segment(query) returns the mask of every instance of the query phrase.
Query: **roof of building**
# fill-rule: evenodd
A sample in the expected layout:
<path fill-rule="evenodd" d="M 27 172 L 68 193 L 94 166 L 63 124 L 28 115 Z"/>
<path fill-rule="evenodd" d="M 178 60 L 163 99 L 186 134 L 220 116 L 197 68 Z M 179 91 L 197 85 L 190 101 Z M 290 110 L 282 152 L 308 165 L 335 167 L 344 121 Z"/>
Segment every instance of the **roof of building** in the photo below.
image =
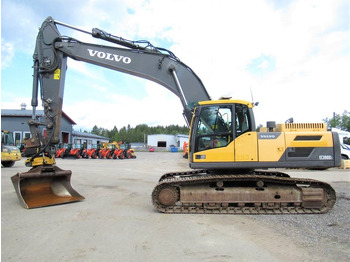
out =
<path fill-rule="evenodd" d="M 73 131 L 72 134 L 74 136 L 76 136 L 90 138 L 95 138 L 100 139 L 109 140 L 109 138 L 102 136 L 97 135 L 95 134 L 83 132 Z"/>
<path fill-rule="evenodd" d="M 148 136 L 166 136 L 175 137 L 173 136 L 178 137 L 183 137 L 188 138 L 189 136 L 190 135 L 182 134 L 174 134 L 176 135 L 170 134 L 148 134 Z"/>
<path fill-rule="evenodd" d="M 1 116 L 5 116 L 20 117 L 31 117 L 32 115 L 32 110 L 13 109 L 1 109 Z M 66 118 L 72 125 L 76 125 L 75 121 L 72 120 L 67 114 L 62 111 L 62 116 Z M 44 110 L 37 110 L 36 113 L 36 115 L 40 117 L 44 116 Z"/>

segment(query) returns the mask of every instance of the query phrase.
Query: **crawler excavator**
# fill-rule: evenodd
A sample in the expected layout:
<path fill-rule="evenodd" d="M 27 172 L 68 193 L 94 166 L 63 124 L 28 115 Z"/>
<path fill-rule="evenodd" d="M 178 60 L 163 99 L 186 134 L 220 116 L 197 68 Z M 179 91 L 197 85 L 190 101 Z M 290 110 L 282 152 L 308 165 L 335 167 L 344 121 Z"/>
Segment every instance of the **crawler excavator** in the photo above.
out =
<path fill-rule="evenodd" d="M 162 176 L 151 194 L 153 204 L 158 211 L 166 213 L 210 213 L 233 214 L 285 214 L 324 213 L 332 208 L 336 200 L 335 190 L 328 184 L 317 180 L 293 178 L 282 172 L 268 170 L 268 168 L 328 168 L 340 165 L 340 149 L 338 136 L 334 133 L 328 132 L 323 124 L 301 124 L 291 123 L 276 125 L 271 122 L 264 132 L 256 132 L 253 110 L 254 103 L 240 100 L 224 99 L 212 100 L 202 82 L 192 69 L 179 60 L 171 51 L 154 46 L 147 41 L 131 41 L 107 33 L 96 28 L 89 32 L 55 20 L 49 16 L 43 23 L 38 33 L 34 54 L 33 95 L 32 99 L 33 117 L 28 122 L 32 134 L 26 145 L 27 165 L 33 168 L 27 172 L 19 173 L 11 177 L 21 204 L 27 208 L 32 208 L 79 201 L 84 198 L 71 187 L 71 171 L 58 168 L 53 157 L 54 147 L 59 142 L 64 86 L 68 58 L 93 64 L 153 81 L 163 86 L 178 96 L 183 106 L 185 119 L 190 127 L 189 150 L 188 155 L 190 171 L 167 173 Z M 58 30 L 58 25 L 89 34 L 96 38 L 113 43 L 113 46 L 109 46 L 85 43 L 71 37 L 61 35 Z M 39 84 L 45 115 L 45 122 L 39 122 L 36 117 Z M 45 127 L 47 136 L 43 137 L 40 131 L 41 126 Z"/>

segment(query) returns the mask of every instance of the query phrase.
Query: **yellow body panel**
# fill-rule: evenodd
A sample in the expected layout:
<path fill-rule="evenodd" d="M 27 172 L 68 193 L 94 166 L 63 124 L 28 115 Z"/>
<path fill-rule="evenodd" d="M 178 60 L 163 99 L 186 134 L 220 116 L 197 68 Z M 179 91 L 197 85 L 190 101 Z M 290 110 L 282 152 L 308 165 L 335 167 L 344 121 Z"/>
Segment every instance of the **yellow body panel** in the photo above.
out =
<path fill-rule="evenodd" d="M 194 162 L 233 162 L 234 160 L 234 142 L 230 142 L 226 147 L 215 148 L 198 152 L 194 154 L 193 161 Z"/>
<path fill-rule="evenodd" d="M 48 165 L 53 165 L 57 162 L 55 162 L 55 158 L 53 156 L 51 157 L 46 156 L 45 158 L 41 156 L 39 157 L 34 158 L 31 162 L 29 157 L 25 162 L 25 165 L 28 166 L 32 167 Z"/>
<path fill-rule="evenodd" d="M 331 132 L 275 132 L 271 133 L 267 132 L 248 132 L 238 137 L 232 142 L 228 146 L 201 151 L 194 154 L 193 162 L 252 162 L 256 161 L 263 162 L 273 162 L 284 161 L 283 156 L 286 152 L 287 148 L 302 148 L 333 147 L 333 140 Z M 300 137 L 304 137 L 304 139 L 300 139 Z"/>
<path fill-rule="evenodd" d="M 275 139 L 259 139 L 258 141 L 259 161 L 263 162 L 266 161 L 278 161 L 281 157 L 285 151 L 285 139 L 284 133 L 279 133 L 279 136 Z M 263 133 L 268 136 L 270 134 L 268 133 Z"/>
<path fill-rule="evenodd" d="M 258 161 L 257 137 L 257 132 L 248 132 L 244 134 L 235 139 L 235 160 L 238 161 Z"/>
<path fill-rule="evenodd" d="M 18 152 L 11 151 L 10 153 L 10 150 L 8 151 L 1 152 L 1 161 L 16 161 L 21 160 L 21 154 L 18 150 Z"/>
<path fill-rule="evenodd" d="M 288 123 L 284 124 L 278 124 L 277 126 L 277 130 L 275 131 L 288 132 L 314 132 L 321 131 L 326 132 L 327 130 L 327 125 L 324 123 Z"/>
<path fill-rule="evenodd" d="M 330 132 L 285 132 L 286 147 L 332 147 L 333 145 L 333 140 L 332 133 Z M 321 137 L 320 139 L 310 140 L 305 140 L 307 141 L 301 140 L 296 140 L 294 139 L 298 136 L 311 136 L 315 137 L 319 136 Z"/>

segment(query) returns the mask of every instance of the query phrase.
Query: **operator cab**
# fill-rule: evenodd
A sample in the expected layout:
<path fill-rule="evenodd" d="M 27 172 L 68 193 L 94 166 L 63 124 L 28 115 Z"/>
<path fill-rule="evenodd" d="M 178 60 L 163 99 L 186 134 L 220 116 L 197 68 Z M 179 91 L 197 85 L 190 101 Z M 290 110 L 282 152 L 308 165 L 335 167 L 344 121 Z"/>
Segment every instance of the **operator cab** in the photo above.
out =
<path fill-rule="evenodd" d="M 200 102 L 196 110 L 191 132 L 192 141 L 194 141 L 194 144 L 191 151 L 195 153 L 197 152 L 214 148 L 225 147 L 229 145 L 235 138 L 249 131 L 255 131 L 255 126 L 251 103 L 242 101 L 230 100 L 221 100 L 217 101 Z"/>
<path fill-rule="evenodd" d="M 2 133 L 1 140 L 1 145 L 4 146 L 14 146 L 14 141 L 12 132 L 2 130 L 1 133 Z"/>
<path fill-rule="evenodd" d="M 252 108 L 253 104 L 249 102 L 240 100 L 218 100 L 216 101 L 208 101 L 200 102 L 195 111 L 192 121 L 192 128 L 190 134 L 190 167 L 196 169 L 196 168 L 219 169 L 231 169 L 236 167 L 235 162 L 240 160 L 242 154 L 248 157 L 250 161 L 257 161 L 257 142 L 255 128 L 255 122 Z M 240 138 L 238 143 L 236 138 Z"/>

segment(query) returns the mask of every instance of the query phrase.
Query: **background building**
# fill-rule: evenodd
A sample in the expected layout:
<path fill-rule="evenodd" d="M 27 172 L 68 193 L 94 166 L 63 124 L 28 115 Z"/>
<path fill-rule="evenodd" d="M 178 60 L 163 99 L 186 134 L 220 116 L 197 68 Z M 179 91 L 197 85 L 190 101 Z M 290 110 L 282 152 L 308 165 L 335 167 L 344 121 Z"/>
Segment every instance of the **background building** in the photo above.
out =
<path fill-rule="evenodd" d="M 26 110 L 24 103 L 22 104 L 20 109 L 1 109 L 1 130 L 13 131 L 16 145 L 18 146 L 22 143 L 24 138 L 30 138 L 31 135 L 27 121 L 31 119 L 32 115 L 32 110 Z M 61 126 L 60 131 L 60 144 L 79 144 L 93 145 L 104 142 L 108 142 L 110 140 L 108 138 L 100 136 L 93 134 L 73 131 L 73 125 L 77 125 L 66 113 L 62 112 Z M 37 117 L 40 122 L 44 120 L 44 110 L 37 110 Z M 42 126 L 42 133 L 45 133 L 45 128 Z"/>
<path fill-rule="evenodd" d="M 75 148 L 79 148 L 82 146 L 80 145 L 85 145 L 86 148 L 90 149 L 95 147 L 99 144 L 103 145 L 101 144 L 104 142 L 108 143 L 109 141 L 109 139 L 105 137 L 94 134 L 82 132 L 73 131 L 72 136 L 73 136 L 73 140 L 72 145 L 73 143 Z"/>
<path fill-rule="evenodd" d="M 26 110 L 24 106 L 21 107 L 23 108 L 19 110 L 13 109 L 1 109 L 1 129 L 11 131 L 14 133 L 14 137 L 16 145 L 23 143 L 23 138 L 29 138 L 31 134 L 28 126 L 27 121 L 31 119 L 32 115 L 32 110 Z M 77 125 L 69 116 L 62 112 L 61 129 L 60 141 L 63 143 L 71 143 L 72 139 L 73 125 Z M 44 110 L 38 110 L 37 113 L 38 120 L 43 121 L 44 117 Z M 44 133 L 45 128 L 41 129 Z"/>
<path fill-rule="evenodd" d="M 189 137 L 188 135 L 180 134 L 173 135 L 165 134 L 155 134 L 151 135 L 147 135 L 147 144 L 150 146 L 154 147 L 158 147 L 169 148 L 173 146 L 178 148 L 182 148 L 184 142 L 188 142 Z"/>

